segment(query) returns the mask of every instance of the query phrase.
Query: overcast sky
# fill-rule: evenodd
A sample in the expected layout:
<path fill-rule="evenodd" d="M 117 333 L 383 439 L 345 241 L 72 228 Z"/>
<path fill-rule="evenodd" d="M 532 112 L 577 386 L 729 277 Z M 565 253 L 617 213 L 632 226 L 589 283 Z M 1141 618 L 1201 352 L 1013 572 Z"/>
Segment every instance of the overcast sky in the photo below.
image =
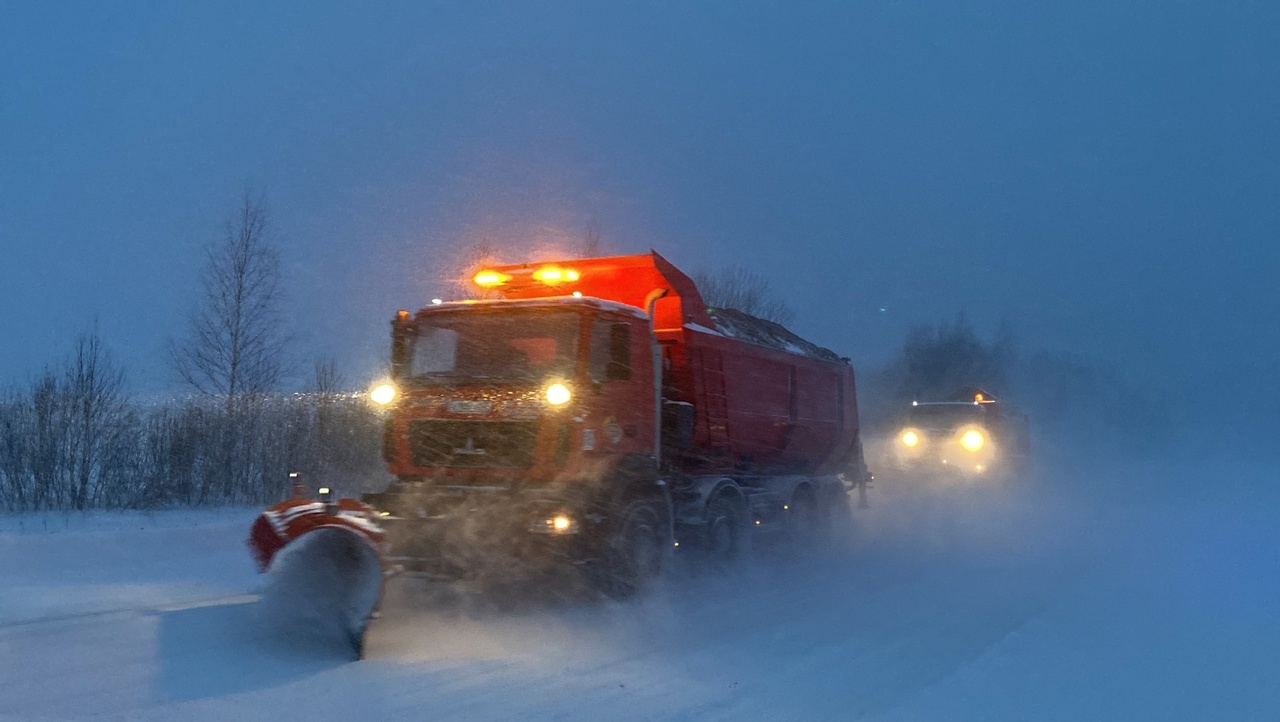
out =
<path fill-rule="evenodd" d="M 450 292 L 445 274 L 466 244 L 491 237 L 512 261 L 574 243 L 593 222 L 611 252 L 655 249 L 688 270 L 739 261 L 771 277 L 799 312 L 795 330 L 866 365 L 888 358 L 911 323 L 947 319 L 963 308 L 984 332 L 1008 319 L 1026 347 L 1073 351 L 1165 380 L 1214 383 L 1226 396 L 1280 402 L 1280 139 L 1280 3 L 1078 0 L 1056 3 L 995 2 L 735 3 L 294 3 L 44 3 L 0 1 L 0 380 L 21 381 L 66 351 L 74 334 L 96 321 L 141 391 L 175 386 L 163 350 L 195 300 L 200 253 L 248 184 L 267 189 L 279 232 L 299 361 L 330 354 L 361 384 L 384 356 L 393 312 Z"/>

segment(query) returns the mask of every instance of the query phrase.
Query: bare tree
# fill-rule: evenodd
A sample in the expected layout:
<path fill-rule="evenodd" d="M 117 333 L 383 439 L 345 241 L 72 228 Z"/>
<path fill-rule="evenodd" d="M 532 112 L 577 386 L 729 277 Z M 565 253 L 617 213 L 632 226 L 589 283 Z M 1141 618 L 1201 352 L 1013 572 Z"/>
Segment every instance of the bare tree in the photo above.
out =
<path fill-rule="evenodd" d="M 246 194 L 240 206 L 225 225 L 222 239 L 207 249 L 202 281 L 201 305 L 191 318 L 188 339 L 172 347 L 173 362 L 180 377 L 197 392 L 223 398 L 228 413 L 241 399 L 249 399 L 273 389 L 282 374 L 282 357 L 286 343 L 279 311 L 281 299 L 279 258 L 271 243 L 272 229 L 265 197 Z"/>
<path fill-rule="evenodd" d="M 10 395 L 0 407 L 0 476 L 3 480 L 4 505 L 11 509 L 86 509 L 94 506 L 117 505 L 125 497 L 124 486 L 129 483 L 129 461 L 134 450 L 130 435 L 135 421 L 124 394 L 124 374 L 102 343 L 95 329 L 78 336 L 72 356 L 58 369 L 47 369 L 32 385 L 27 396 Z"/>
<path fill-rule="evenodd" d="M 327 357 L 321 357 L 315 361 L 311 392 L 313 415 L 312 441 L 315 447 L 316 462 L 324 466 L 336 453 L 335 437 L 341 435 L 340 404 L 343 398 L 344 380 L 334 361 Z"/>
<path fill-rule="evenodd" d="M 28 440 L 28 452 L 31 493 L 34 508 L 58 508 L 63 502 L 60 492 L 67 467 L 65 449 L 70 445 L 66 437 L 70 425 L 67 421 L 66 406 L 57 375 L 47 369 L 33 385 L 31 391 L 31 435 Z"/>
<path fill-rule="evenodd" d="M 345 381 L 334 360 L 328 357 L 322 357 L 315 360 L 312 387 L 312 391 L 327 400 L 335 398 L 345 390 Z"/>
<path fill-rule="evenodd" d="M 248 194 L 226 222 L 221 239 L 206 248 L 200 303 L 191 317 L 188 337 L 170 347 L 177 374 L 192 388 L 221 407 L 221 415 L 203 415 L 208 428 L 204 435 L 209 461 L 199 474 L 197 504 L 218 497 L 229 500 L 249 499 L 261 494 L 268 440 L 262 427 L 262 402 L 282 377 L 286 337 L 279 309 L 282 299 L 279 258 L 271 243 L 273 233 L 265 197 Z"/>
<path fill-rule="evenodd" d="M 966 386 L 978 386 L 999 394 L 1008 383 L 1017 359 L 1016 343 L 1010 326 L 1003 324 L 993 340 L 985 341 L 978 335 L 962 311 L 951 324 L 919 325 L 911 327 L 898 357 L 891 366 L 898 381 L 897 398 L 901 401 L 920 400 L 940 400 Z"/>
<path fill-rule="evenodd" d="M 29 436 L 30 414 L 26 399 L 13 390 L 6 389 L 0 399 L 0 509 L 15 511 L 26 510 L 30 508 L 27 468 L 29 463 L 27 441 Z"/>
<path fill-rule="evenodd" d="M 734 264 L 715 272 L 699 271 L 694 274 L 693 278 L 705 302 L 710 306 L 720 308 L 731 308 L 753 316 L 786 326 L 793 320 L 795 315 L 790 306 L 770 289 L 768 281 L 763 277 L 738 264 Z"/>
<path fill-rule="evenodd" d="M 80 511 L 99 503 L 105 493 L 113 495 L 118 489 L 110 489 L 112 482 L 120 483 L 128 481 L 118 477 L 123 465 L 119 462 L 129 430 L 128 408 L 124 390 L 124 373 L 104 347 L 96 330 L 80 335 L 77 340 L 73 354 L 64 371 L 63 393 L 69 414 L 69 459 L 71 507 Z"/>
<path fill-rule="evenodd" d="M 603 247 L 601 236 L 593 220 L 588 226 L 586 233 L 577 250 L 577 256 L 580 258 L 594 258 L 602 255 Z"/>
<path fill-rule="evenodd" d="M 311 452 L 303 464 L 310 476 L 321 482 L 330 482 L 343 454 L 342 446 L 345 422 L 341 414 L 344 380 L 334 361 L 326 356 L 315 361 L 310 397 L 311 403 L 309 444 Z"/>

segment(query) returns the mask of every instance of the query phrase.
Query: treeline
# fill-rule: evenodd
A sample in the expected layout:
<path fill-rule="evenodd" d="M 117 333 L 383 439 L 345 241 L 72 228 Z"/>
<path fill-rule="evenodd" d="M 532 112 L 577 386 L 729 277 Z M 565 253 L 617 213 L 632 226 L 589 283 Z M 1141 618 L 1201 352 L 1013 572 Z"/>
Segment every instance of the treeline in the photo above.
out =
<path fill-rule="evenodd" d="M 361 396 L 326 387 L 326 366 L 321 363 L 313 389 L 299 394 L 267 393 L 240 396 L 229 404 L 222 398 L 199 394 L 142 404 L 127 398 L 123 373 L 94 332 L 80 336 L 68 361 L 47 370 L 26 387 L 0 395 L 0 510 L 17 511 L 151 508 L 198 505 L 261 504 L 281 499 L 290 492 L 289 472 L 299 471 L 310 486 L 326 484 L 349 493 L 384 484 L 385 469 L 380 455 L 381 419 Z"/>
<path fill-rule="evenodd" d="M 989 338 L 982 338 L 962 314 L 950 322 L 919 325 L 909 330 L 898 355 L 885 365 L 862 374 L 859 381 L 860 411 L 873 432 L 895 432 L 912 400 L 939 400 L 968 385 L 983 388 L 1028 413 L 1036 435 L 1088 441 L 1094 445 L 1139 450 L 1158 447 L 1168 442 L 1178 419 L 1161 393 L 1130 378 L 1118 368 L 1070 354 L 1021 351 L 1012 330 L 1005 325 Z"/>
<path fill-rule="evenodd" d="M 282 302 L 280 263 L 273 242 L 274 231 L 264 196 L 246 194 L 207 249 L 199 287 L 184 334 L 169 345 L 173 372 L 184 384 L 182 395 L 145 403 L 128 397 L 124 370 L 114 361 L 95 329 L 80 336 L 67 360 L 46 370 L 27 386 L 0 393 L 0 509 L 16 511 L 265 503 L 284 497 L 290 490 L 289 472 L 300 472 L 309 486 L 327 485 L 350 493 L 383 483 L 386 474 L 380 456 L 381 420 L 360 395 L 347 393 L 332 362 L 318 362 L 308 392 L 284 393 L 280 385 L 292 366 L 286 355 L 290 340 L 280 310 Z"/>

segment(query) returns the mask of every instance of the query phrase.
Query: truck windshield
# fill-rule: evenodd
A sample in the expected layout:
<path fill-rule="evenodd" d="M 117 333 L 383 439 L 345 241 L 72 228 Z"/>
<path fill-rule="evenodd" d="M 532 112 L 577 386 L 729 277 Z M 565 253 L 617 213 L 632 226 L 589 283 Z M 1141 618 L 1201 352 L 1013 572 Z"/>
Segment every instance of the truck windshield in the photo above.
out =
<path fill-rule="evenodd" d="M 573 375 L 579 331 L 579 314 L 574 312 L 535 310 L 442 313 L 421 320 L 406 345 L 405 370 L 410 378 L 421 383 L 440 385 L 478 381 L 501 383 L 541 383 L 550 378 L 567 378 Z"/>

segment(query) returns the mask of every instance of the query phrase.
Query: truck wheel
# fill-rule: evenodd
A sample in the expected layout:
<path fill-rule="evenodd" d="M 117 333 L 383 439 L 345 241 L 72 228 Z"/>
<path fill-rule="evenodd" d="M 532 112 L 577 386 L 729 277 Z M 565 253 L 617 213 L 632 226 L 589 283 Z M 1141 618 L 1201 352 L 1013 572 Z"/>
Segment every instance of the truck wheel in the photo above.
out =
<path fill-rule="evenodd" d="M 829 520 L 824 509 L 820 508 L 815 494 L 812 489 L 806 487 L 799 490 L 791 501 L 787 518 L 788 524 L 788 535 L 795 546 L 802 548 L 808 548 L 821 543 L 826 537 L 829 527 Z"/>
<path fill-rule="evenodd" d="M 853 500 L 848 492 L 840 489 L 833 492 L 831 498 L 827 503 L 828 538 L 833 542 L 843 538 L 849 534 L 852 529 L 854 521 L 853 516 Z"/>
<path fill-rule="evenodd" d="M 722 496 L 713 501 L 708 507 L 706 525 L 705 548 L 709 562 L 714 569 L 722 571 L 727 569 L 741 557 L 745 541 L 743 519 L 732 499 Z"/>
<path fill-rule="evenodd" d="M 623 512 L 622 519 L 612 545 L 608 574 L 608 583 L 604 591 L 613 597 L 627 597 L 638 591 L 662 571 L 670 542 L 662 516 L 653 502 L 631 502 Z"/>

